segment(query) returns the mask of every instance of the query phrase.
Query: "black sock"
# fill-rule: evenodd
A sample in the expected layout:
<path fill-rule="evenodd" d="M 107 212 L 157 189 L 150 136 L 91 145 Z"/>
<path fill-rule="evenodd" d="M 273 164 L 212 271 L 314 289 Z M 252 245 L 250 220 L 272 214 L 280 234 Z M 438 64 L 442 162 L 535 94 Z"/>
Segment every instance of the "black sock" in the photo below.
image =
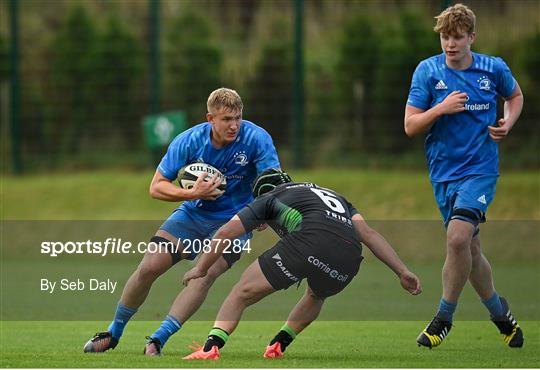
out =
<path fill-rule="evenodd" d="M 270 343 L 272 346 L 275 342 L 279 342 L 281 346 L 281 350 L 284 352 L 286 348 L 293 340 L 292 336 L 288 333 L 285 331 L 281 330 L 274 338 Z"/>
<path fill-rule="evenodd" d="M 225 345 L 226 339 L 228 339 L 228 333 L 225 331 L 219 328 L 213 328 L 210 332 L 206 342 L 204 346 L 204 352 L 207 352 L 211 350 L 213 346 L 217 346 L 219 350 L 220 349 Z"/>

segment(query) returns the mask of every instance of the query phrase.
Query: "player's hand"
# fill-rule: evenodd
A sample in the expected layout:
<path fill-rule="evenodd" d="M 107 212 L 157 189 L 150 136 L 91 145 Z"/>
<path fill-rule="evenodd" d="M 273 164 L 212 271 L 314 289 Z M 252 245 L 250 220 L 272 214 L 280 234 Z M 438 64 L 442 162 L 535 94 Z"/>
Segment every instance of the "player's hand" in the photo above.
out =
<path fill-rule="evenodd" d="M 420 281 L 417 276 L 413 273 L 407 270 L 408 271 L 406 271 L 400 275 L 400 282 L 403 288 L 413 295 L 417 295 L 421 293 L 422 291 Z"/>
<path fill-rule="evenodd" d="M 259 232 L 264 231 L 268 226 L 269 225 L 265 223 L 260 225 L 255 229 Z"/>
<path fill-rule="evenodd" d="M 203 272 L 196 266 L 191 269 L 192 270 L 187 271 L 183 277 L 182 282 L 183 286 L 187 286 L 190 280 L 206 276 L 206 273 Z"/>
<path fill-rule="evenodd" d="M 509 126 L 504 118 L 501 118 L 497 123 L 498 126 L 488 126 L 489 134 L 492 139 L 496 142 L 499 142 L 506 138 L 506 137 L 510 131 Z"/>
<path fill-rule="evenodd" d="M 216 173 L 209 181 L 205 181 L 206 176 L 207 178 L 208 173 L 204 172 L 199 176 L 194 184 L 192 189 L 193 195 L 195 199 L 211 200 L 215 200 L 225 193 L 217 188 L 221 185 L 221 180 Z"/>
<path fill-rule="evenodd" d="M 441 114 L 453 114 L 465 111 L 465 103 L 468 99 L 467 94 L 457 91 L 452 91 L 438 106 Z"/>

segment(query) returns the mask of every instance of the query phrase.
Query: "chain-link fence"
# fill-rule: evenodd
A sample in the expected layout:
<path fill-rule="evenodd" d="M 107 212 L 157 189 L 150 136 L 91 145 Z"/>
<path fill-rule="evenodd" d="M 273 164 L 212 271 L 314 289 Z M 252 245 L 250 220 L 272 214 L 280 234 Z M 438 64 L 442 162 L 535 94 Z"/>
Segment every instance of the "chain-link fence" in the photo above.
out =
<path fill-rule="evenodd" d="M 309 166 L 336 164 L 351 166 L 424 166 L 422 138 L 408 139 L 403 132 L 403 113 L 412 73 L 419 61 L 440 51 L 438 36 L 432 30 L 435 15 L 439 13 L 444 1 L 366 1 L 320 0 L 303 1 L 303 64 L 305 121 L 300 133 L 294 132 L 294 1 L 236 0 L 183 0 L 115 1 L 67 0 L 48 1 L 24 0 L 2 0 L 0 19 L 2 154 L 4 171 L 11 170 L 14 145 L 19 147 L 24 170 L 151 166 L 150 154 L 143 138 L 142 118 L 153 112 L 152 101 L 163 112 L 183 110 L 189 126 L 204 121 L 207 95 L 218 86 L 235 88 L 244 99 L 244 118 L 264 126 L 273 137 L 283 162 L 288 165 L 293 162 L 294 145 L 293 134 L 301 135 L 304 143 L 303 152 Z M 540 2 L 532 0 L 516 1 L 471 1 L 467 3 L 477 14 L 477 39 L 473 50 L 503 57 L 521 85 L 525 98 L 525 107 L 520 121 L 502 147 L 503 165 L 538 168 L 540 97 Z M 10 7 L 15 1 L 18 9 L 19 56 L 17 60 L 20 97 L 18 102 L 10 101 L 10 28 Z M 158 30 L 158 68 L 151 73 L 152 30 Z M 150 15 L 151 5 L 159 8 L 157 23 L 152 26 Z M 9 110 L 19 109 L 19 119 L 10 126 Z"/>

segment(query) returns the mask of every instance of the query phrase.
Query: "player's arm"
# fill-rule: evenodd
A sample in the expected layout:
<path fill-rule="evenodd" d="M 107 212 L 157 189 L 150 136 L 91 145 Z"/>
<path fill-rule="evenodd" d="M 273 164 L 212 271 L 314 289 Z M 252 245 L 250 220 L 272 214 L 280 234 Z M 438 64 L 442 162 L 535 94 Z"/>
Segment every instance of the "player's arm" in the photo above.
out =
<path fill-rule="evenodd" d="M 465 104 L 468 94 L 457 91 L 453 91 L 440 103 L 427 110 L 420 109 L 411 105 L 406 105 L 405 111 L 404 124 L 405 133 L 410 137 L 428 132 L 431 128 L 435 121 L 443 115 L 459 113 L 465 110 Z"/>
<path fill-rule="evenodd" d="M 352 219 L 355 229 L 363 243 L 368 247 L 375 256 L 389 267 L 400 278 L 400 282 L 403 288 L 408 291 L 413 295 L 420 294 L 422 290 L 419 279 L 413 274 L 401 260 L 390 244 L 376 231 L 370 227 L 360 214 L 354 214 Z"/>
<path fill-rule="evenodd" d="M 220 228 L 213 237 L 210 246 L 209 253 L 203 253 L 199 259 L 196 266 L 187 272 L 186 273 L 183 278 L 183 284 L 187 287 L 188 282 L 193 279 L 206 276 L 208 270 L 217 260 L 222 254 L 224 249 L 232 244 L 226 241 L 231 241 L 247 232 L 238 216 L 235 216 Z"/>
<path fill-rule="evenodd" d="M 517 121 L 521 113 L 523 106 L 524 98 L 520 87 L 516 80 L 516 85 L 512 94 L 510 97 L 504 98 L 505 101 L 504 106 L 504 117 L 498 120 L 497 126 L 488 126 L 490 136 L 495 142 L 499 142 L 504 139 Z"/>
<path fill-rule="evenodd" d="M 160 200 L 175 202 L 198 199 L 209 200 L 214 200 L 224 193 L 216 188 L 222 183 L 217 174 L 208 182 L 204 181 L 204 178 L 208 175 L 205 173 L 201 174 L 194 184 L 193 188 L 189 189 L 183 189 L 176 185 L 169 179 L 161 174 L 157 169 L 151 182 L 149 192 L 151 197 Z"/>

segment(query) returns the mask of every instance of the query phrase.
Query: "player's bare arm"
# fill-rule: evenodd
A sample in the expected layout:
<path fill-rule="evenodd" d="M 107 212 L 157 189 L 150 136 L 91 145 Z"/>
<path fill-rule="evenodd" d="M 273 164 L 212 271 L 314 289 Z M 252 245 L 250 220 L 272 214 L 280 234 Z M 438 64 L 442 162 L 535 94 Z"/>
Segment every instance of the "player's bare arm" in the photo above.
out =
<path fill-rule="evenodd" d="M 502 141 L 508 134 L 520 116 L 522 110 L 524 99 L 522 92 L 516 81 L 516 86 L 512 95 L 505 99 L 504 108 L 504 117 L 498 120 L 497 126 L 488 126 L 490 137 L 496 142 Z"/>
<path fill-rule="evenodd" d="M 156 170 L 150 186 L 149 192 L 152 197 L 153 198 L 161 200 L 174 202 L 199 199 L 208 200 L 215 200 L 224 193 L 216 188 L 222 183 L 217 174 L 209 181 L 204 181 L 204 178 L 208 175 L 205 173 L 201 174 L 191 189 L 183 189 L 176 185 L 169 179 L 165 177 L 157 170 Z"/>
<path fill-rule="evenodd" d="M 355 214 L 352 218 L 353 223 L 360 238 L 377 258 L 387 265 L 400 278 L 400 282 L 403 288 L 414 295 L 420 294 L 422 292 L 420 281 L 407 267 L 401 260 L 395 251 L 387 241 L 376 231 L 370 227 L 360 214 Z"/>
<path fill-rule="evenodd" d="M 453 91 L 440 103 L 425 111 L 419 108 L 413 106 L 407 105 L 405 111 L 404 128 L 407 136 L 411 137 L 419 134 L 423 134 L 427 132 L 438 118 L 439 118 L 443 115 L 459 113 L 465 110 L 465 103 L 467 99 L 467 94 L 457 91 Z"/>
<path fill-rule="evenodd" d="M 187 286 L 190 280 L 206 276 L 208 270 L 222 254 L 223 251 L 228 244 L 223 241 L 228 240 L 232 240 L 246 233 L 247 231 L 244 227 L 238 216 L 234 216 L 233 218 L 219 229 L 214 236 L 211 244 L 209 253 L 204 253 L 200 258 L 196 266 L 187 272 L 184 276 L 182 282 L 184 286 Z"/>

